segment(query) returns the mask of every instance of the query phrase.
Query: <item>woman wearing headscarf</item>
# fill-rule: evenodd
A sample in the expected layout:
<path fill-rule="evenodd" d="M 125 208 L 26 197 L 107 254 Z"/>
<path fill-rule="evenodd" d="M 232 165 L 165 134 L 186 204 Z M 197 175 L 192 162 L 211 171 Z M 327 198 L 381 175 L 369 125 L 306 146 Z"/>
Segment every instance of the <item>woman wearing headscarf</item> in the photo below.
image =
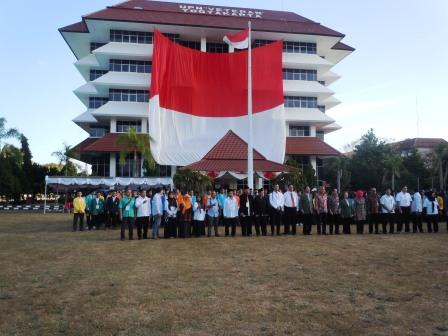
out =
<path fill-rule="evenodd" d="M 364 226 L 366 219 L 366 200 L 365 200 L 363 191 L 359 190 L 355 193 L 354 208 L 354 218 L 357 230 L 357 234 L 363 234 L 364 230 Z"/>
<path fill-rule="evenodd" d="M 181 213 L 180 217 L 179 228 L 179 232 L 178 234 L 179 238 L 186 238 L 190 237 L 191 224 L 192 218 L 192 204 L 190 196 L 188 192 L 186 192 L 186 193 L 178 198 L 180 202 L 178 200 L 178 205 Z"/>
<path fill-rule="evenodd" d="M 423 205 L 424 211 L 426 215 L 426 219 L 428 230 L 429 233 L 434 231 L 434 233 L 438 233 L 438 226 L 439 208 L 436 193 L 432 191 L 432 192 L 428 193 L 428 194 L 423 203 Z"/>
<path fill-rule="evenodd" d="M 167 220 L 166 225 L 164 231 L 164 238 L 168 239 L 172 237 L 176 238 L 177 236 L 177 220 L 178 204 L 173 191 L 170 191 L 168 195 L 168 199 L 166 201 L 165 210 L 166 208 L 167 216 Z"/>

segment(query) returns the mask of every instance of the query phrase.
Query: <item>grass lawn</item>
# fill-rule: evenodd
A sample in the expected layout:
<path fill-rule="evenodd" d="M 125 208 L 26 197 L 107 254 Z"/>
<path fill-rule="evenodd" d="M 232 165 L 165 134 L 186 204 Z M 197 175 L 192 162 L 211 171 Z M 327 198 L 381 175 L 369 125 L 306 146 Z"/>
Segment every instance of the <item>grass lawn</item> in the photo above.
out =
<path fill-rule="evenodd" d="M 221 238 L 177 240 L 119 241 L 119 231 L 71 232 L 71 216 L 66 214 L 0 214 L 0 335 L 292 335 L 448 335 L 448 236 L 444 222 L 438 234 L 419 234 L 344 236 Z"/>

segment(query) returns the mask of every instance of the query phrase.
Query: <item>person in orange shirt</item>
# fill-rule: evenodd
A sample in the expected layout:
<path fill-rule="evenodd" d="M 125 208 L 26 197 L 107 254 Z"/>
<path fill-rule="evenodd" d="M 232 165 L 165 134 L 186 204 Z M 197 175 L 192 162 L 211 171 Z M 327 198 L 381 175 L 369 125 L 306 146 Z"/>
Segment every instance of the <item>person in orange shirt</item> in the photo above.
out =
<path fill-rule="evenodd" d="M 180 211 L 180 216 L 179 227 L 178 238 L 186 238 L 190 237 L 191 232 L 192 208 L 192 203 L 191 198 L 188 192 L 183 195 L 178 196 L 178 203 Z"/>

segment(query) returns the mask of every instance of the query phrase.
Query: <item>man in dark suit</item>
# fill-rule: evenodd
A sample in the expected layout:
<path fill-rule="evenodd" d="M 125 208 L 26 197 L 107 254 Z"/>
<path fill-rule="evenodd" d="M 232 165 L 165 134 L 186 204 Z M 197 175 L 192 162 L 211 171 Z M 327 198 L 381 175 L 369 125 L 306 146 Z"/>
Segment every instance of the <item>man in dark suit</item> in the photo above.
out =
<path fill-rule="evenodd" d="M 243 193 L 240 197 L 240 204 L 239 213 L 241 226 L 242 236 L 251 236 L 252 232 L 252 220 L 254 212 L 254 201 L 253 197 L 249 192 L 249 188 L 246 186 Z"/>
<path fill-rule="evenodd" d="M 300 210 L 302 215 L 303 221 L 303 234 L 306 235 L 311 235 L 312 226 L 313 220 L 313 211 L 314 211 L 312 194 L 311 193 L 310 188 L 311 187 L 307 186 L 304 191 L 300 199 Z"/>
<path fill-rule="evenodd" d="M 107 222 L 106 226 L 114 228 L 117 226 L 118 217 L 119 213 L 119 200 L 117 196 L 117 192 L 115 191 L 114 190 L 111 196 L 107 198 L 106 204 L 106 208 Z"/>
<path fill-rule="evenodd" d="M 265 194 L 264 189 L 259 189 L 257 195 L 254 200 L 254 207 L 255 227 L 256 235 L 259 236 L 261 231 L 262 236 L 267 236 L 267 223 L 269 212 L 269 202 L 268 198 Z"/>

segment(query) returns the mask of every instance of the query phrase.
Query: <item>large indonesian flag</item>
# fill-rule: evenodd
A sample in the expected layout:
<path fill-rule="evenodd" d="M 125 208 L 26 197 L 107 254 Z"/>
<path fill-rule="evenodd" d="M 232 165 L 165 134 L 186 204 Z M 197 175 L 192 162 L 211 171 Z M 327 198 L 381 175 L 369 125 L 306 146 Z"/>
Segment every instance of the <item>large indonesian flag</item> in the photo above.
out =
<path fill-rule="evenodd" d="M 153 55 L 149 110 L 149 133 L 151 137 L 151 151 L 157 163 L 163 165 L 187 165 L 200 160 L 228 131 L 232 130 L 247 142 L 248 138 L 247 70 L 248 58 L 247 51 L 232 53 L 206 53 L 184 47 L 171 41 L 156 30 Z M 279 41 L 253 50 L 252 54 L 253 84 L 253 147 L 270 160 L 281 163 L 284 161 L 286 135 L 284 116 L 282 68 L 282 42 Z"/>

